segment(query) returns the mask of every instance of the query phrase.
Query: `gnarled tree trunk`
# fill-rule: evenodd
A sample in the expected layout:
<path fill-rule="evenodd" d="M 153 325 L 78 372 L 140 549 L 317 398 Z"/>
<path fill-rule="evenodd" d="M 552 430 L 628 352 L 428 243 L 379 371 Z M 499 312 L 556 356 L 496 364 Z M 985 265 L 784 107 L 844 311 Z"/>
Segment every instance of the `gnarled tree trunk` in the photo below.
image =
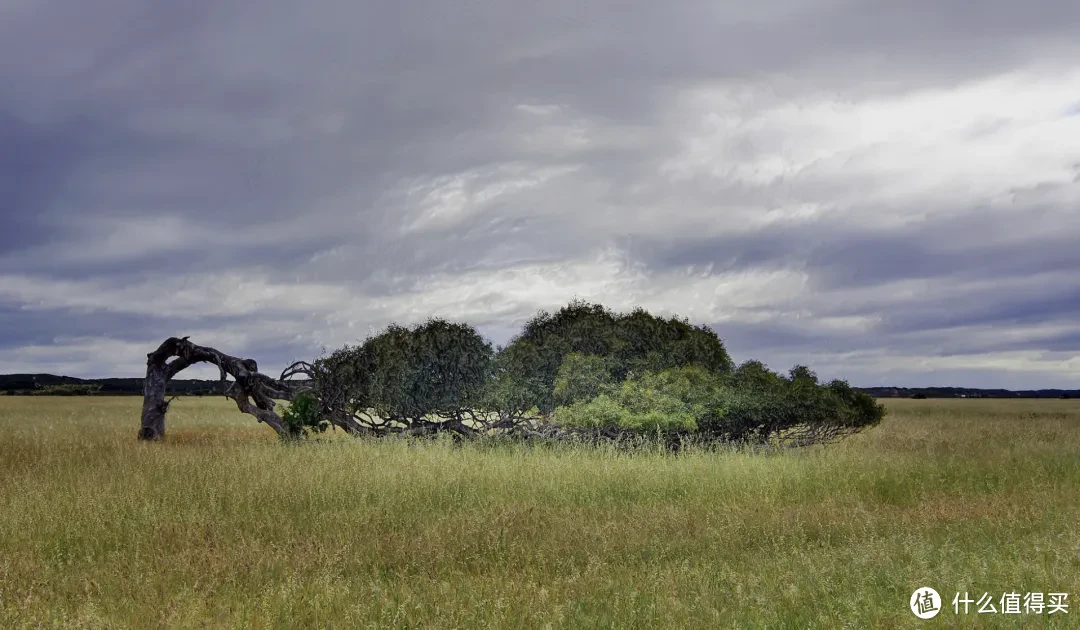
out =
<path fill-rule="evenodd" d="M 167 383 L 178 373 L 194 363 L 207 362 L 215 364 L 220 370 L 223 394 L 235 401 L 240 411 L 255 416 L 258 421 L 268 424 L 281 436 L 290 436 L 289 429 L 274 409 L 274 399 L 292 400 L 297 394 L 309 390 L 308 386 L 289 382 L 288 379 L 297 374 L 312 375 L 311 365 L 304 362 L 297 362 L 285 369 L 278 380 L 258 372 L 256 361 L 231 356 L 209 347 L 200 346 L 188 341 L 188 337 L 180 338 L 172 337 L 163 342 L 156 351 L 148 354 L 147 369 L 144 385 L 144 397 L 141 428 L 138 435 L 139 440 L 159 440 L 165 437 L 165 416 L 171 401 L 165 399 Z M 236 380 L 230 388 L 226 388 L 226 375 L 230 375 Z"/>

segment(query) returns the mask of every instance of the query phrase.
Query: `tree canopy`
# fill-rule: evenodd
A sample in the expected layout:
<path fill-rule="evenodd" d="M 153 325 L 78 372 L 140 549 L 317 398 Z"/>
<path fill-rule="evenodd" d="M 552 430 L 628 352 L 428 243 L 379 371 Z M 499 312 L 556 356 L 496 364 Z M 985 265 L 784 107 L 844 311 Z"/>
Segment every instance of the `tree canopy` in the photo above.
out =
<path fill-rule="evenodd" d="M 574 301 L 553 313 L 542 311 L 527 321 L 521 332 L 496 352 L 471 326 L 435 319 L 411 328 L 392 325 L 357 346 L 347 347 L 315 362 L 316 377 L 325 399 L 353 416 L 365 430 L 381 434 L 401 432 L 419 434 L 449 431 L 459 435 L 510 434 L 615 438 L 642 434 L 659 435 L 669 441 L 684 439 L 744 443 L 780 440 L 801 444 L 828 441 L 877 423 L 884 408 L 839 380 L 822 386 L 810 369 L 797 365 L 785 376 L 772 371 L 758 361 L 749 361 L 736 368 L 715 331 L 677 317 L 659 317 L 640 308 L 620 315 L 599 304 Z"/>

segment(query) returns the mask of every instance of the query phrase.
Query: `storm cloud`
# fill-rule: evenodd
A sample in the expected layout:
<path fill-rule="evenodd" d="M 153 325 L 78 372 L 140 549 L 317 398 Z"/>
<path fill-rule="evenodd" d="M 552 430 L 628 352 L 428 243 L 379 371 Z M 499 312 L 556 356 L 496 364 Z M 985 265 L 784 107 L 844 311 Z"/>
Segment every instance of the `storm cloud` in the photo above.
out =
<path fill-rule="evenodd" d="M 410 324 L 434 315 L 470 322 L 502 344 L 538 309 L 555 309 L 574 297 L 680 315 L 714 326 L 738 361 L 756 357 L 781 370 L 799 362 L 857 385 L 1075 387 L 1080 375 L 1080 43 L 1080 6 L 1077 2 L 785 0 L 755 3 L 598 1 L 357 3 L 340 0 L 192 0 L 184 3 L 145 0 L 0 0 L 0 372 L 49 372 L 80 376 L 140 376 L 147 352 L 168 335 L 184 335 L 273 367 L 360 339 L 393 321 Z"/>

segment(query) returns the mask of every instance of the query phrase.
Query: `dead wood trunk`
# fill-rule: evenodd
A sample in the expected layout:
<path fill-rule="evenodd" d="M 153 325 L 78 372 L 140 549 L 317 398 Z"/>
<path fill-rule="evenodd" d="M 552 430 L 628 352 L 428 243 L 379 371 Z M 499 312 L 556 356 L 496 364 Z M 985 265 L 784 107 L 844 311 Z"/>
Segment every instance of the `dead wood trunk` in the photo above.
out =
<path fill-rule="evenodd" d="M 212 348 L 197 345 L 184 338 L 172 337 L 163 342 L 156 351 L 148 354 L 146 377 L 144 381 L 144 398 L 140 430 L 137 437 L 141 440 L 159 440 L 165 437 L 165 416 L 171 401 L 165 399 L 167 384 L 178 373 L 194 363 L 203 362 L 213 363 L 219 368 L 224 395 L 235 401 L 239 410 L 272 427 L 280 436 L 289 437 L 291 433 L 280 416 L 274 411 L 275 399 L 293 400 L 294 396 L 309 388 L 287 381 L 292 376 L 298 374 L 311 374 L 310 365 L 303 362 L 295 363 L 284 371 L 278 380 L 258 372 L 256 361 L 230 356 Z M 236 380 L 230 388 L 226 388 L 226 375 L 230 375 Z"/>

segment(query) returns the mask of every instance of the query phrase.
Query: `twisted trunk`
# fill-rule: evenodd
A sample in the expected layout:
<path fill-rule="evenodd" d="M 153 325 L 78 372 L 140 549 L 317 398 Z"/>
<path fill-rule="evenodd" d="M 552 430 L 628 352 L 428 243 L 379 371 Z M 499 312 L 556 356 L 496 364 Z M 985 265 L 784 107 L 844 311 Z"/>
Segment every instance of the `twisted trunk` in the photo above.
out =
<path fill-rule="evenodd" d="M 459 438 L 472 438 L 487 434 L 490 430 L 525 437 L 551 437 L 563 431 L 553 431 L 550 427 L 534 426 L 536 419 L 513 414 L 500 414 L 496 421 L 468 410 L 456 412 L 436 422 L 422 416 L 413 418 L 387 418 L 375 423 L 363 413 L 350 411 L 348 389 L 316 377 L 316 367 L 306 362 L 297 362 L 285 369 L 279 378 L 275 379 L 259 372 L 255 361 L 231 356 L 210 347 L 195 345 L 187 337 L 166 339 L 154 352 L 148 354 L 141 422 L 138 438 L 142 440 L 163 440 L 166 432 L 165 418 L 172 399 L 166 400 L 167 385 L 174 376 L 194 363 L 205 362 L 214 364 L 219 368 L 223 395 L 233 400 L 239 410 L 270 426 L 282 437 L 299 437 L 275 410 L 275 399 L 293 401 L 298 394 L 313 392 L 320 401 L 324 419 L 349 434 L 379 436 L 396 434 L 417 435 L 434 435 L 446 431 Z M 308 380 L 298 382 L 289 380 L 296 375 L 306 376 Z M 464 412 L 471 418 L 472 425 L 466 424 Z M 228 384 L 226 376 L 233 376 L 234 382 Z"/>
<path fill-rule="evenodd" d="M 223 394 L 235 401 L 239 410 L 272 427 L 279 435 L 288 437 L 291 433 L 280 416 L 274 411 L 275 399 L 291 400 L 309 387 L 289 382 L 288 379 L 297 374 L 311 374 L 311 366 L 303 362 L 296 362 L 284 371 L 278 380 L 259 372 L 255 361 L 225 354 L 213 348 L 196 345 L 185 338 L 172 337 L 163 342 L 158 349 L 148 355 L 146 376 L 144 382 L 144 398 L 140 430 L 137 437 L 141 440 L 159 440 L 165 437 L 165 417 L 171 400 L 165 400 L 167 384 L 178 373 L 194 363 L 210 362 L 219 368 Z M 236 380 L 230 387 L 226 387 L 229 374 Z"/>

